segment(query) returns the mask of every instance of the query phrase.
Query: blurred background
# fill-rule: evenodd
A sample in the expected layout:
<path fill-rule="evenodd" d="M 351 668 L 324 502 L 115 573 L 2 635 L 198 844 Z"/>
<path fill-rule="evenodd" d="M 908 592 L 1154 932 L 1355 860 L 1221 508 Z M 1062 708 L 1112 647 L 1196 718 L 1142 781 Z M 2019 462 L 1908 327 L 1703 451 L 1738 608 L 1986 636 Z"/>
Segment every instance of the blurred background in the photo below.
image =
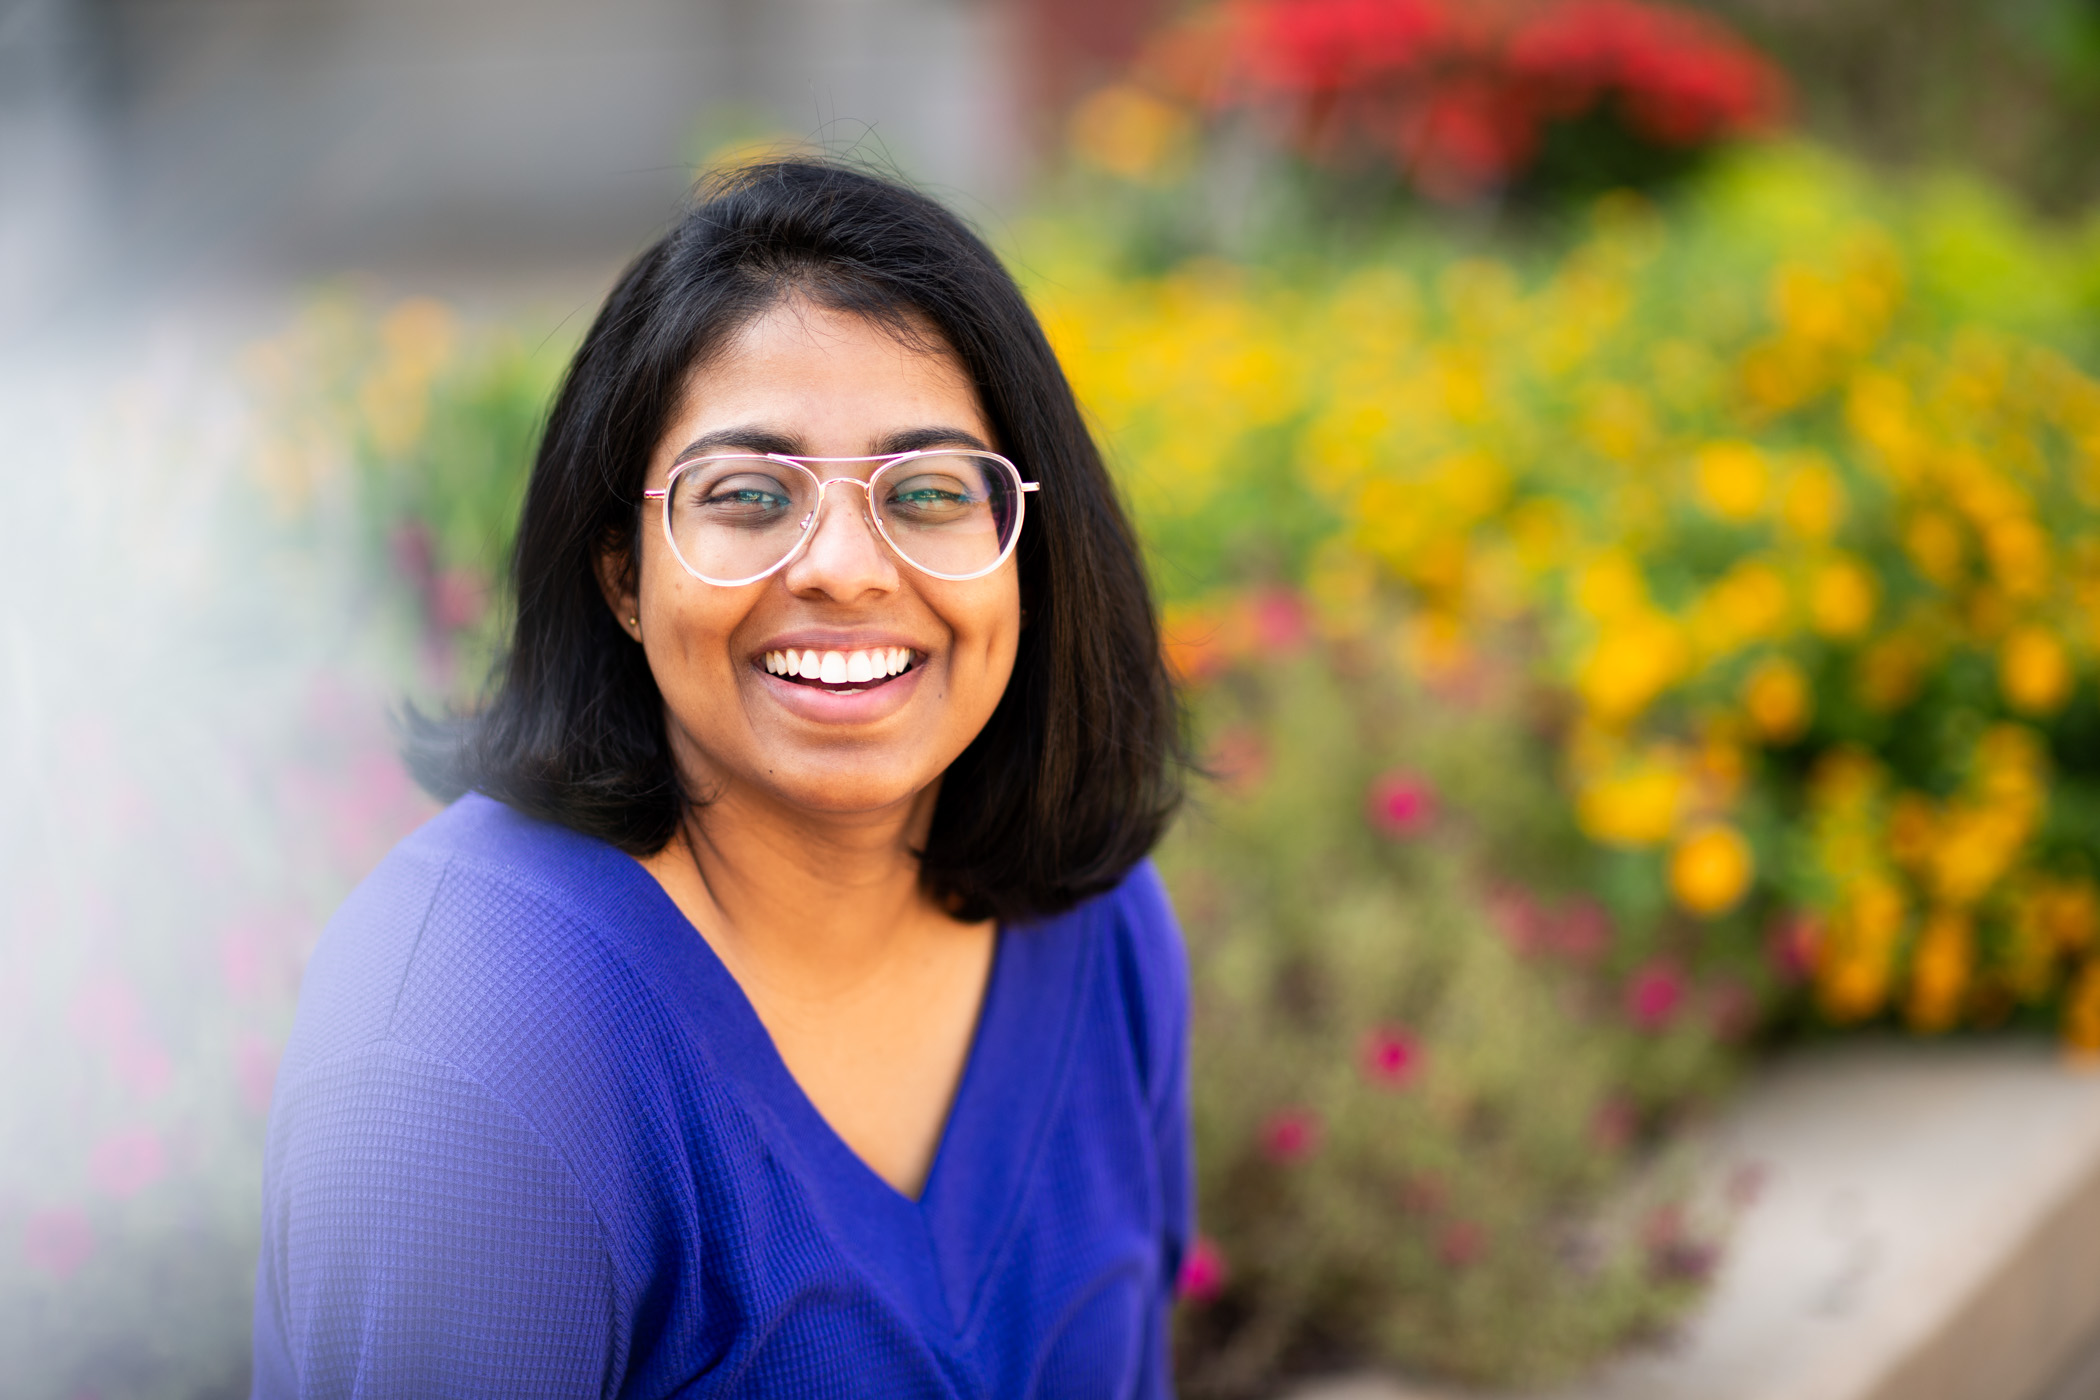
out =
<path fill-rule="evenodd" d="M 504 550 L 546 397 L 599 298 L 709 166 L 762 150 L 816 149 L 906 178 L 952 202 L 1010 261 L 1038 308 L 1137 513 L 1208 774 L 1161 856 L 1192 947 L 1204 1238 L 1182 1280 L 1181 1375 L 1191 1395 L 1259 1395 L 1340 1365 L 1502 1386 L 1575 1375 L 1678 1324 L 1708 1291 L 1758 1181 L 1700 1159 L 1698 1135 L 1780 1053 L 1860 1037 L 2100 1046 L 2100 5 L 2090 0 L 1477 0 L 608 0 L 0 0 L 0 1345 L 7 1394 L 68 1400 L 244 1395 L 262 1131 L 303 962 L 335 904 L 432 807 L 404 777 L 388 726 L 403 703 L 472 706 L 502 631 Z"/>

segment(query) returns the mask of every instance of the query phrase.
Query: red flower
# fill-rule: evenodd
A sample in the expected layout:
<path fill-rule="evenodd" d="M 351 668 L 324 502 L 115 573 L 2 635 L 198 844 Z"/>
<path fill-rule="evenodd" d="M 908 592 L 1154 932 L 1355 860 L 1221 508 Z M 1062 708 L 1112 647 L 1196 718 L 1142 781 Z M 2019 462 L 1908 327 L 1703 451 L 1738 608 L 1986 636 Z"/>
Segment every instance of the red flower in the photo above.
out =
<path fill-rule="evenodd" d="M 1228 1277 L 1228 1270 L 1222 1253 L 1208 1237 L 1198 1236 L 1184 1259 L 1177 1278 L 1176 1293 L 1179 1301 L 1199 1305 L 1211 1301 L 1221 1293 Z"/>
<path fill-rule="evenodd" d="M 1812 913 L 1798 911 L 1783 916 L 1772 924 L 1767 937 L 1767 953 L 1770 961 L 1786 982 L 1797 983 L 1807 980 L 1813 974 L 1816 951 L 1822 936 L 1821 923 Z"/>
<path fill-rule="evenodd" d="M 1681 971 L 1672 963 L 1659 959 L 1650 962 L 1635 972 L 1626 987 L 1625 1000 L 1627 1015 L 1641 1030 L 1656 1031 L 1664 1028 L 1673 1020 L 1686 998 L 1687 986 Z"/>
<path fill-rule="evenodd" d="M 1284 1164 L 1292 1164 L 1309 1158 L 1318 1150 L 1323 1132 L 1323 1125 L 1318 1115 L 1308 1109 L 1293 1107 L 1273 1113 L 1262 1127 L 1259 1135 L 1261 1150 L 1270 1160 Z"/>
<path fill-rule="evenodd" d="M 1379 1026 L 1366 1033 L 1361 1046 L 1360 1063 L 1367 1078 L 1377 1086 L 1390 1089 L 1404 1088 L 1413 1082 L 1419 1071 L 1423 1052 L 1419 1041 L 1404 1029 L 1394 1026 Z"/>
<path fill-rule="evenodd" d="M 1464 1268 L 1477 1261 L 1486 1248 L 1486 1232 L 1476 1223 L 1462 1220 L 1451 1223 L 1443 1232 L 1439 1241 L 1439 1255 L 1447 1265 L 1456 1268 Z"/>
<path fill-rule="evenodd" d="M 1382 833 L 1397 840 L 1420 836 L 1434 823 L 1438 810 L 1437 794 L 1429 782 L 1421 776 L 1403 771 L 1394 771 L 1377 779 L 1371 786 L 1367 807 L 1368 817 L 1372 825 Z"/>
<path fill-rule="evenodd" d="M 1752 133 L 1774 125 L 1786 105 L 1785 81 L 1771 64 L 1719 22 L 1689 10 L 1637 0 L 1565 0 L 1514 8 L 1465 5 L 1454 0 L 1248 0 L 1231 11 L 1217 55 L 1211 100 L 1283 109 L 1301 145 L 1318 157 L 1362 146 L 1381 151 L 1421 190 L 1435 199 L 1469 198 L 1522 172 L 1538 150 L 1542 129 L 1612 101 L 1637 135 L 1658 145 L 1685 147 Z"/>

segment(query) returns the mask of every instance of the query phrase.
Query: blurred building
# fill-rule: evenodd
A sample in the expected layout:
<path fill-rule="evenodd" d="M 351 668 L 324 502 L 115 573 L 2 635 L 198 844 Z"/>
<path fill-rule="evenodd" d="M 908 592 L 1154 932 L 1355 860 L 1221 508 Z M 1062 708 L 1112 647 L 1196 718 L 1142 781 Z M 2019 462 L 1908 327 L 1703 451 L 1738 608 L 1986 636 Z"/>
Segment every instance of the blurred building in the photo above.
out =
<path fill-rule="evenodd" d="M 394 279 L 484 283 L 609 264 L 635 248 L 674 211 L 698 161 L 736 139 L 785 134 L 876 159 L 985 216 L 1017 195 L 1048 126 L 1044 113 L 1129 49 L 1158 5 L 1069 0 L 515 0 L 0 0 L 0 320 L 21 331 L 71 309 L 291 283 L 352 268 Z"/>

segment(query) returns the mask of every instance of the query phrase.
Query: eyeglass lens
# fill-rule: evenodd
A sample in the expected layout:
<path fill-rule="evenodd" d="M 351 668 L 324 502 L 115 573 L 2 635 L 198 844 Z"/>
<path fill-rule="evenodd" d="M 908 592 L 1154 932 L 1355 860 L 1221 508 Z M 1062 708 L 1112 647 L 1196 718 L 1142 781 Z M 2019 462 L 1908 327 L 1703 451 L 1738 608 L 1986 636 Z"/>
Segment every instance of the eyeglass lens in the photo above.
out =
<path fill-rule="evenodd" d="M 869 505 L 884 535 L 904 560 L 929 573 L 954 576 L 977 574 L 997 564 L 1019 526 L 1020 480 L 1013 467 L 997 457 L 960 452 L 919 455 L 882 467 L 868 483 Z M 674 481 L 667 503 L 671 539 L 685 565 L 705 578 L 734 582 L 763 574 L 787 557 L 813 525 L 819 491 L 817 476 L 795 465 L 756 456 L 703 460 L 686 467 Z M 833 508 L 858 504 L 840 499 Z"/>

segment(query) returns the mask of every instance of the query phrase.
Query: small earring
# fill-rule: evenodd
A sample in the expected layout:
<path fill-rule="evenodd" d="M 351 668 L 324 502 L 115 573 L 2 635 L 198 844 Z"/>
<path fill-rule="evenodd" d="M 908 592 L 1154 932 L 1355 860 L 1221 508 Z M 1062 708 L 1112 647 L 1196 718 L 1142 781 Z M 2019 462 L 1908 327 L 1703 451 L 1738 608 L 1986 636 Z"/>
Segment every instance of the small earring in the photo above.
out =
<path fill-rule="evenodd" d="M 638 617 L 631 617 L 628 621 L 630 627 L 638 630 L 639 622 Z"/>

